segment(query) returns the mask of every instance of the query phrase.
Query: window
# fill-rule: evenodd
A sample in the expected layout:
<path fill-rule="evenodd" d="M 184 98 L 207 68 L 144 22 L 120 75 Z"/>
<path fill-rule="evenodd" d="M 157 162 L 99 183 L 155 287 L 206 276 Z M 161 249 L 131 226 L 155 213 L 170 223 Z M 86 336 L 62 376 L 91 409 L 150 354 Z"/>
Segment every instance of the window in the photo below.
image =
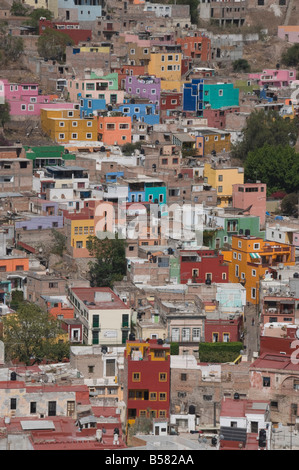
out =
<path fill-rule="evenodd" d="M 157 399 L 157 393 L 155 392 L 151 392 L 149 395 L 149 400 L 152 401 L 156 401 Z"/>
<path fill-rule="evenodd" d="M 48 403 L 48 416 L 56 416 L 56 401 L 51 401 L 49 402 Z"/>
<path fill-rule="evenodd" d="M 223 342 L 229 342 L 230 338 L 230 334 L 228 333 L 223 333 Z"/>
<path fill-rule="evenodd" d="M 95 366 L 93 365 L 89 365 L 88 368 L 88 372 L 89 374 L 93 374 L 94 372 Z"/>
<path fill-rule="evenodd" d="M 93 314 L 93 328 L 98 328 L 99 326 L 99 315 L 95 314 L 94 316 Z"/>
<path fill-rule="evenodd" d="M 213 333 L 212 336 L 212 342 L 218 342 L 219 338 L 219 334 L 217 333 Z"/>
<path fill-rule="evenodd" d="M 222 186 L 218 186 L 218 192 L 221 193 L 223 192 L 223 187 Z"/>
<path fill-rule="evenodd" d="M 254 269 L 252 269 L 252 276 L 254 276 L 255 278 L 256 274 L 256 270 Z"/>
<path fill-rule="evenodd" d="M 37 409 L 36 402 L 30 402 L 30 414 L 35 414 Z"/>
<path fill-rule="evenodd" d="M 77 139 L 78 135 L 77 133 L 72 133 L 72 139 Z"/>
<path fill-rule="evenodd" d="M 218 93 L 220 95 L 218 96 L 223 96 L 223 91 L 221 88 Z"/>
<path fill-rule="evenodd" d="M 115 359 L 107 359 L 106 362 L 106 376 L 112 377 L 116 375 L 115 368 L 115 363 L 116 365 Z"/>
<path fill-rule="evenodd" d="M 180 381 L 187 381 L 187 374 L 185 373 L 181 373 L 180 379 L 182 380 Z"/>
<path fill-rule="evenodd" d="M 92 134 L 91 133 L 87 133 L 86 136 L 87 139 L 91 139 L 92 138 Z"/>
<path fill-rule="evenodd" d="M 251 290 L 251 297 L 252 299 L 256 299 L 256 290 L 257 289 L 253 288 Z"/>
<path fill-rule="evenodd" d="M 162 382 L 166 382 L 167 380 L 167 374 L 165 373 L 159 373 L 159 381 Z"/>
<path fill-rule="evenodd" d="M 218 181 L 221 182 L 223 181 L 223 175 L 218 175 Z"/>
<path fill-rule="evenodd" d="M 159 401 L 166 401 L 167 397 L 167 394 L 164 392 L 160 392 L 159 395 Z"/>
<path fill-rule="evenodd" d="M 190 339 L 190 328 L 182 328 L 182 341 L 189 341 Z"/>
<path fill-rule="evenodd" d="M 132 381 L 135 382 L 140 382 L 141 378 L 141 373 L 137 372 L 134 372 L 132 376 Z"/>
<path fill-rule="evenodd" d="M 65 138 L 65 134 L 64 133 L 60 133 L 59 135 L 59 139 L 64 139 Z"/>
<path fill-rule="evenodd" d="M 253 248 L 256 250 L 260 249 L 260 244 L 258 243 L 254 243 Z"/>
<path fill-rule="evenodd" d="M 17 406 L 17 399 L 15 398 L 11 398 L 10 401 L 10 409 L 12 410 L 16 410 Z"/>
<path fill-rule="evenodd" d="M 192 331 L 192 340 L 197 342 L 200 341 L 201 331 L 201 329 L 199 328 L 193 328 Z"/>
<path fill-rule="evenodd" d="M 270 378 L 271 377 L 263 377 L 263 387 L 270 387 L 270 382 L 271 384 Z"/>

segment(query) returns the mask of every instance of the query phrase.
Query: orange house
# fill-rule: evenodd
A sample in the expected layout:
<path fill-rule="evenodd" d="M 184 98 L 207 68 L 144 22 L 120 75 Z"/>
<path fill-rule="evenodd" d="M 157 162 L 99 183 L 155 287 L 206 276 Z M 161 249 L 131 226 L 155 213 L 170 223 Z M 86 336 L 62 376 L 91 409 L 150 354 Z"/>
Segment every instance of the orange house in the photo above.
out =
<path fill-rule="evenodd" d="M 9 272 L 24 271 L 28 271 L 29 269 L 29 260 L 30 259 L 25 256 L 20 255 L 18 256 L 12 256 L 0 258 L 0 272 Z"/>
<path fill-rule="evenodd" d="M 229 262 L 229 282 L 242 283 L 246 289 L 246 293 L 247 301 L 254 304 L 259 304 L 259 288 L 260 280 L 267 274 L 281 265 L 286 266 L 291 266 L 295 265 L 295 247 L 291 245 L 274 242 L 266 241 L 259 237 L 239 235 L 232 235 L 232 247 L 230 251 L 222 251 L 224 256 L 224 260 Z"/>
<path fill-rule="evenodd" d="M 98 137 L 101 142 L 105 145 L 117 145 L 121 146 L 128 143 L 131 143 L 132 132 L 132 128 L 131 117 L 121 115 L 107 116 L 98 116 Z"/>
<path fill-rule="evenodd" d="M 56 318 L 65 319 L 73 319 L 74 317 L 74 309 L 73 307 L 69 307 L 65 305 L 61 302 L 57 302 L 53 307 L 51 302 L 47 302 L 47 308 L 48 312 Z"/>
<path fill-rule="evenodd" d="M 176 41 L 177 44 L 181 45 L 182 51 L 186 57 L 189 57 L 193 59 L 198 59 L 204 62 L 211 60 L 211 41 L 209 37 L 199 35 L 197 36 L 187 36 L 183 38 L 177 38 Z"/>

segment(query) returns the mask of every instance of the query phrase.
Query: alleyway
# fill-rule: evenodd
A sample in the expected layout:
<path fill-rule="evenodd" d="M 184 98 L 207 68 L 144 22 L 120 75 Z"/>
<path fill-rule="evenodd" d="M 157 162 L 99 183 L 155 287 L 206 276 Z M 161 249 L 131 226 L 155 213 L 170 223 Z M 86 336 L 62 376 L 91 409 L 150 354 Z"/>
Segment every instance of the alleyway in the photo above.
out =
<path fill-rule="evenodd" d="M 245 335 L 244 340 L 244 344 L 246 347 L 245 351 L 248 356 L 248 360 L 251 361 L 253 357 L 253 352 L 259 352 L 259 340 L 260 328 L 258 320 L 258 309 L 256 305 L 245 306 L 244 321 Z"/>

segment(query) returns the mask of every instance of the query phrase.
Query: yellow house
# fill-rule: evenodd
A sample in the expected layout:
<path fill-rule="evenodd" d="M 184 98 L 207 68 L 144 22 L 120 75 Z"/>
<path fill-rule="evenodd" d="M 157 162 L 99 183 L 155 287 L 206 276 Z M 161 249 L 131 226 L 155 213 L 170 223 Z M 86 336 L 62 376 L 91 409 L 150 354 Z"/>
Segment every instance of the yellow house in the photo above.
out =
<path fill-rule="evenodd" d="M 295 265 L 295 247 L 291 245 L 263 240 L 263 238 L 247 235 L 232 235 L 232 248 L 228 251 L 222 251 L 224 258 L 229 264 L 229 282 L 243 284 L 246 290 L 247 301 L 254 304 L 259 303 L 259 296 L 260 280 L 267 274 L 276 269 L 281 265 L 286 266 L 291 266 Z"/>
<path fill-rule="evenodd" d="M 35 9 L 39 9 L 42 8 L 50 10 L 53 14 L 54 18 L 58 18 L 58 0 L 26 0 L 26 7 L 27 5 Z"/>
<path fill-rule="evenodd" d="M 232 204 L 232 192 L 234 184 L 244 184 L 244 169 L 241 167 L 227 167 L 229 168 L 215 166 L 215 164 L 205 163 L 204 168 L 204 181 L 217 190 L 217 205 L 221 207 L 226 207 Z"/>
<path fill-rule="evenodd" d="M 97 141 L 97 119 L 92 117 L 86 118 L 80 118 L 80 111 L 76 109 L 41 109 L 41 126 L 43 131 L 54 141 L 60 143 L 67 143 L 71 141 Z"/>
<path fill-rule="evenodd" d="M 150 55 L 150 60 L 148 66 L 148 75 L 154 75 L 159 78 L 161 78 L 161 90 L 173 90 L 175 89 L 180 90 L 182 82 L 181 81 L 181 71 L 182 53 L 178 52 L 170 52 L 165 51 L 161 52 L 152 52 Z"/>

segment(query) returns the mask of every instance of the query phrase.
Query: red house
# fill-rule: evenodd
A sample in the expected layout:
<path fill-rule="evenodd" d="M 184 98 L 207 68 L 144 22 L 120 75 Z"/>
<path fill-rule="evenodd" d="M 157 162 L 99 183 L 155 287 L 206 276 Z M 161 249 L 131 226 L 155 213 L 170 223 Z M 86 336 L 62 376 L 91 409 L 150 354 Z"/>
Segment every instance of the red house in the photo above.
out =
<path fill-rule="evenodd" d="M 127 407 L 127 422 L 128 426 L 133 425 L 137 417 L 145 417 L 169 419 L 170 399 L 170 345 L 164 344 L 162 340 L 154 340 L 142 341 L 131 340 L 127 341 L 125 353 L 124 378 L 125 383 L 124 390 L 124 397 Z"/>
<path fill-rule="evenodd" d="M 182 94 L 181 92 L 171 91 L 162 91 L 160 95 L 160 109 L 162 112 L 168 110 L 172 110 L 176 109 L 182 105 Z"/>
<path fill-rule="evenodd" d="M 208 249 L 191 249 L 189 250 L 181 250 L 180 255 L 180 280 L 182 284 L 186 284 L 187 282 L 212 284 L 210 283 L 223 283 L 228 282 L 228 265 L 223 260 L 223 255 L 219 254 L 217 251 Z"/>
<path fill-rule="evenodd" d="M 241 314 L 239 317 L 231 320 L 229 319 L 210 319 L 207 317 L 205 321 L 205 342 L 239 342 L 241 337 L 241 333 L 243 322 Z"/>
<path fill-rule="evenodd" d="M 39 19 L 39 33 L 41 36 L 47 28 L 54 29 L 70 37 L 77 46 L 79 42 L 83 42 L 91 40 L 92 36 L 92 30 L 86 29 L 80 29 L 80 26 L 78 22 L 68 22 L 58 21 L 52 22 L 51 20 L 43 19 Z"/>

